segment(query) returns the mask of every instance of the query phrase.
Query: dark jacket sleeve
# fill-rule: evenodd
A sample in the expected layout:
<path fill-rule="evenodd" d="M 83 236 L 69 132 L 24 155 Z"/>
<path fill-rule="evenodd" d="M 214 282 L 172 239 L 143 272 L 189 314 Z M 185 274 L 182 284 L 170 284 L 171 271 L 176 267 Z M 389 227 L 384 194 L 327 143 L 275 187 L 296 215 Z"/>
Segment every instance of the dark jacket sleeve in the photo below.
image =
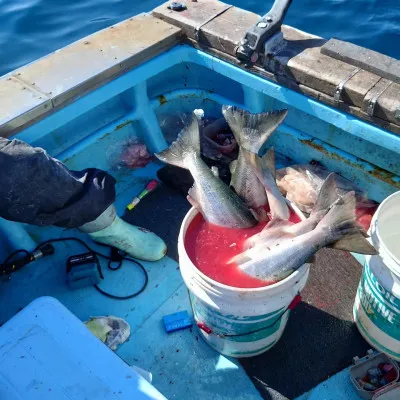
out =
<path fill-rule="evenodd" d="M 90 168 L 80 171 L 71 171 L 61 162 L 51 157 L 42 148 L 35 148 L 19 140 L 9 140 L 5 138 L 0 138 L 0 216 L 9 220 L 42 226 L 51 225 L 69 228 L 76 228 L 97 218 L 115 199 L 115 179 L 106 172 L 94 168 Z"/>

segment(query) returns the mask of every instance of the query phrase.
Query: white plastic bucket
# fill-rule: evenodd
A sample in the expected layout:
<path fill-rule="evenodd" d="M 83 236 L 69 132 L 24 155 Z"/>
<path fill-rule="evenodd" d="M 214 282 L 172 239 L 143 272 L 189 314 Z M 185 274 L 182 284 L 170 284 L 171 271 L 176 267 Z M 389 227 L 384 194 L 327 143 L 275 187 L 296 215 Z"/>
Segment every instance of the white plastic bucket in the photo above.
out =
<path fill-rule="evenodd" d="M 369 239 L 379 252 L 377 256 L 366 256 L 366 262 L 357 292 L 353 310 L 354 320 L 362 336 L 375 348 L 393 358 L 400 361 L 400 191 L 386 198 L 378 208 L 371 222 L 369 233 L 372 238 Z"/>
<path fill-rule="evenodd" d="M 290 313 L 289 306 L 306 284 L 309 273 L 309 264 L 304 265 L 287 278 L 275 284 L 266 287 L 250 289 L 246 288 L 235 288 L 220 283 L 206 276 L 194 265 L 187 254 L 184 244 L 184 240 L 188 227 L 198 212 L 192 208 L 183 220 L 178 241 L 179 260 L 181 273 L 189 292 L 190 299 L 195 319 L 206 342 L 219 352 L 225 355 L 238 358 L 255 356 L 269 350 L 281 337 L 287 322 Z M 304 218 L 300 211 L 295 210 L 302 219 Z"/>

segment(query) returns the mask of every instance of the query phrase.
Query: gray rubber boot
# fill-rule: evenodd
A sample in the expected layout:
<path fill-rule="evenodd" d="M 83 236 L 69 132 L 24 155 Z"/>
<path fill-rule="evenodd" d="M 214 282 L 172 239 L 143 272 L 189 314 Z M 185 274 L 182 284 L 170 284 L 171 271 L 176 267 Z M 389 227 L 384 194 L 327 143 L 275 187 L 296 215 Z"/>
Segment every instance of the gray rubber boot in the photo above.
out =
<path fill-rule="evenodd" d="M 95 220 L 80 227 L 79 230 L 88 234 L 94 241 L 111 246 L 115 247 L 125 252 L 132 257 L 147 261 L 156 261 L 164 257 L 167 251 L 167 247 L 164 241 L 159 237 L 153 233 L 143 228 L 132 225 L 119 218 L 116 213 L 115 207 L 113 204 Z"/>

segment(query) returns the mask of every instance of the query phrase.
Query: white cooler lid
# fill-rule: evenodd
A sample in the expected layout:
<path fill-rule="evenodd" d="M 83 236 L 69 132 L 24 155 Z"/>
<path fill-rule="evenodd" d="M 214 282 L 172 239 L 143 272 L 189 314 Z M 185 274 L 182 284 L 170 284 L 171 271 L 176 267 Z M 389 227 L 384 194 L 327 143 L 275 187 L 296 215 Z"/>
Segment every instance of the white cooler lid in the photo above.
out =
<path fill-rule="evenodd" d="M 41 297 L 28 305 L 0 328 L 0 399 L 9 400 L 120 400 L 166 400 L 164 396 L 91 333 L 82 322 L 53 297 Z"/>

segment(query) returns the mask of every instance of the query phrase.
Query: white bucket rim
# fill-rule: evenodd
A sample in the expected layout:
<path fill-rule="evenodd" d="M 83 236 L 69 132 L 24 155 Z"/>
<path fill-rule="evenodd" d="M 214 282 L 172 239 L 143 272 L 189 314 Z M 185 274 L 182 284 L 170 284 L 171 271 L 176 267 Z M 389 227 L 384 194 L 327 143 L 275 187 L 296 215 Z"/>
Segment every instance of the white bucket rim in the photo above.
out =
<path fill-rule="evenodd" d="M 379 242 L 379 248 L 382 248 L 393 260 L 397 260 L 397 257 L 395 257 L 391 250 L 389 250 L 384 241 L 379 231 L 378 222 L 379 214 L 385 207 L 387 203 L 387 202 L 391 201 L 394 197 L 398 196 L 400 197 L 400 191 L 396 191 L 390 195 L 386 198 L 384 200 L 379 206 L 376 211 L 374 215 L 373 220 L 371 224 L 371 237 L 373 232 L 373 234 L 375 234 Z M 400 202 L 400 198 L 399 199 Z M 379 250 L 380 253 L 380 249 Z"/>
<path fill-rule="evenodd" d="M 300 279 L 308 271 L 310 265 L 307 263 L 304 264 L 298 269 L 287 277 L 276 283 L 266 286 L 255 288 L 242 288 L 226 285 L 214 280 L 206 275 L 201 271 L 197 267 L 192 261 L 186 251 L 182 228 L 185 226 L 189 226 L 192 221 L 200 212 L 196 208 L 192 207 L 185 216 L 182 223 L 178 241 L 178 247 L 182 247 L 191 265 L 201 277 L 210 284 L 215 287 L 228 291 L 244 293 L 249 293 L 249 291 L 253 293 L 260 293 L 268 290 L 279 289 L 283 287 L 288 286 L 291 281 L 297 278 Z M 303 213 L 292 203 L 286 199 L 287 202 L 292 209 L 302 220 L 306 219 Z"/>

